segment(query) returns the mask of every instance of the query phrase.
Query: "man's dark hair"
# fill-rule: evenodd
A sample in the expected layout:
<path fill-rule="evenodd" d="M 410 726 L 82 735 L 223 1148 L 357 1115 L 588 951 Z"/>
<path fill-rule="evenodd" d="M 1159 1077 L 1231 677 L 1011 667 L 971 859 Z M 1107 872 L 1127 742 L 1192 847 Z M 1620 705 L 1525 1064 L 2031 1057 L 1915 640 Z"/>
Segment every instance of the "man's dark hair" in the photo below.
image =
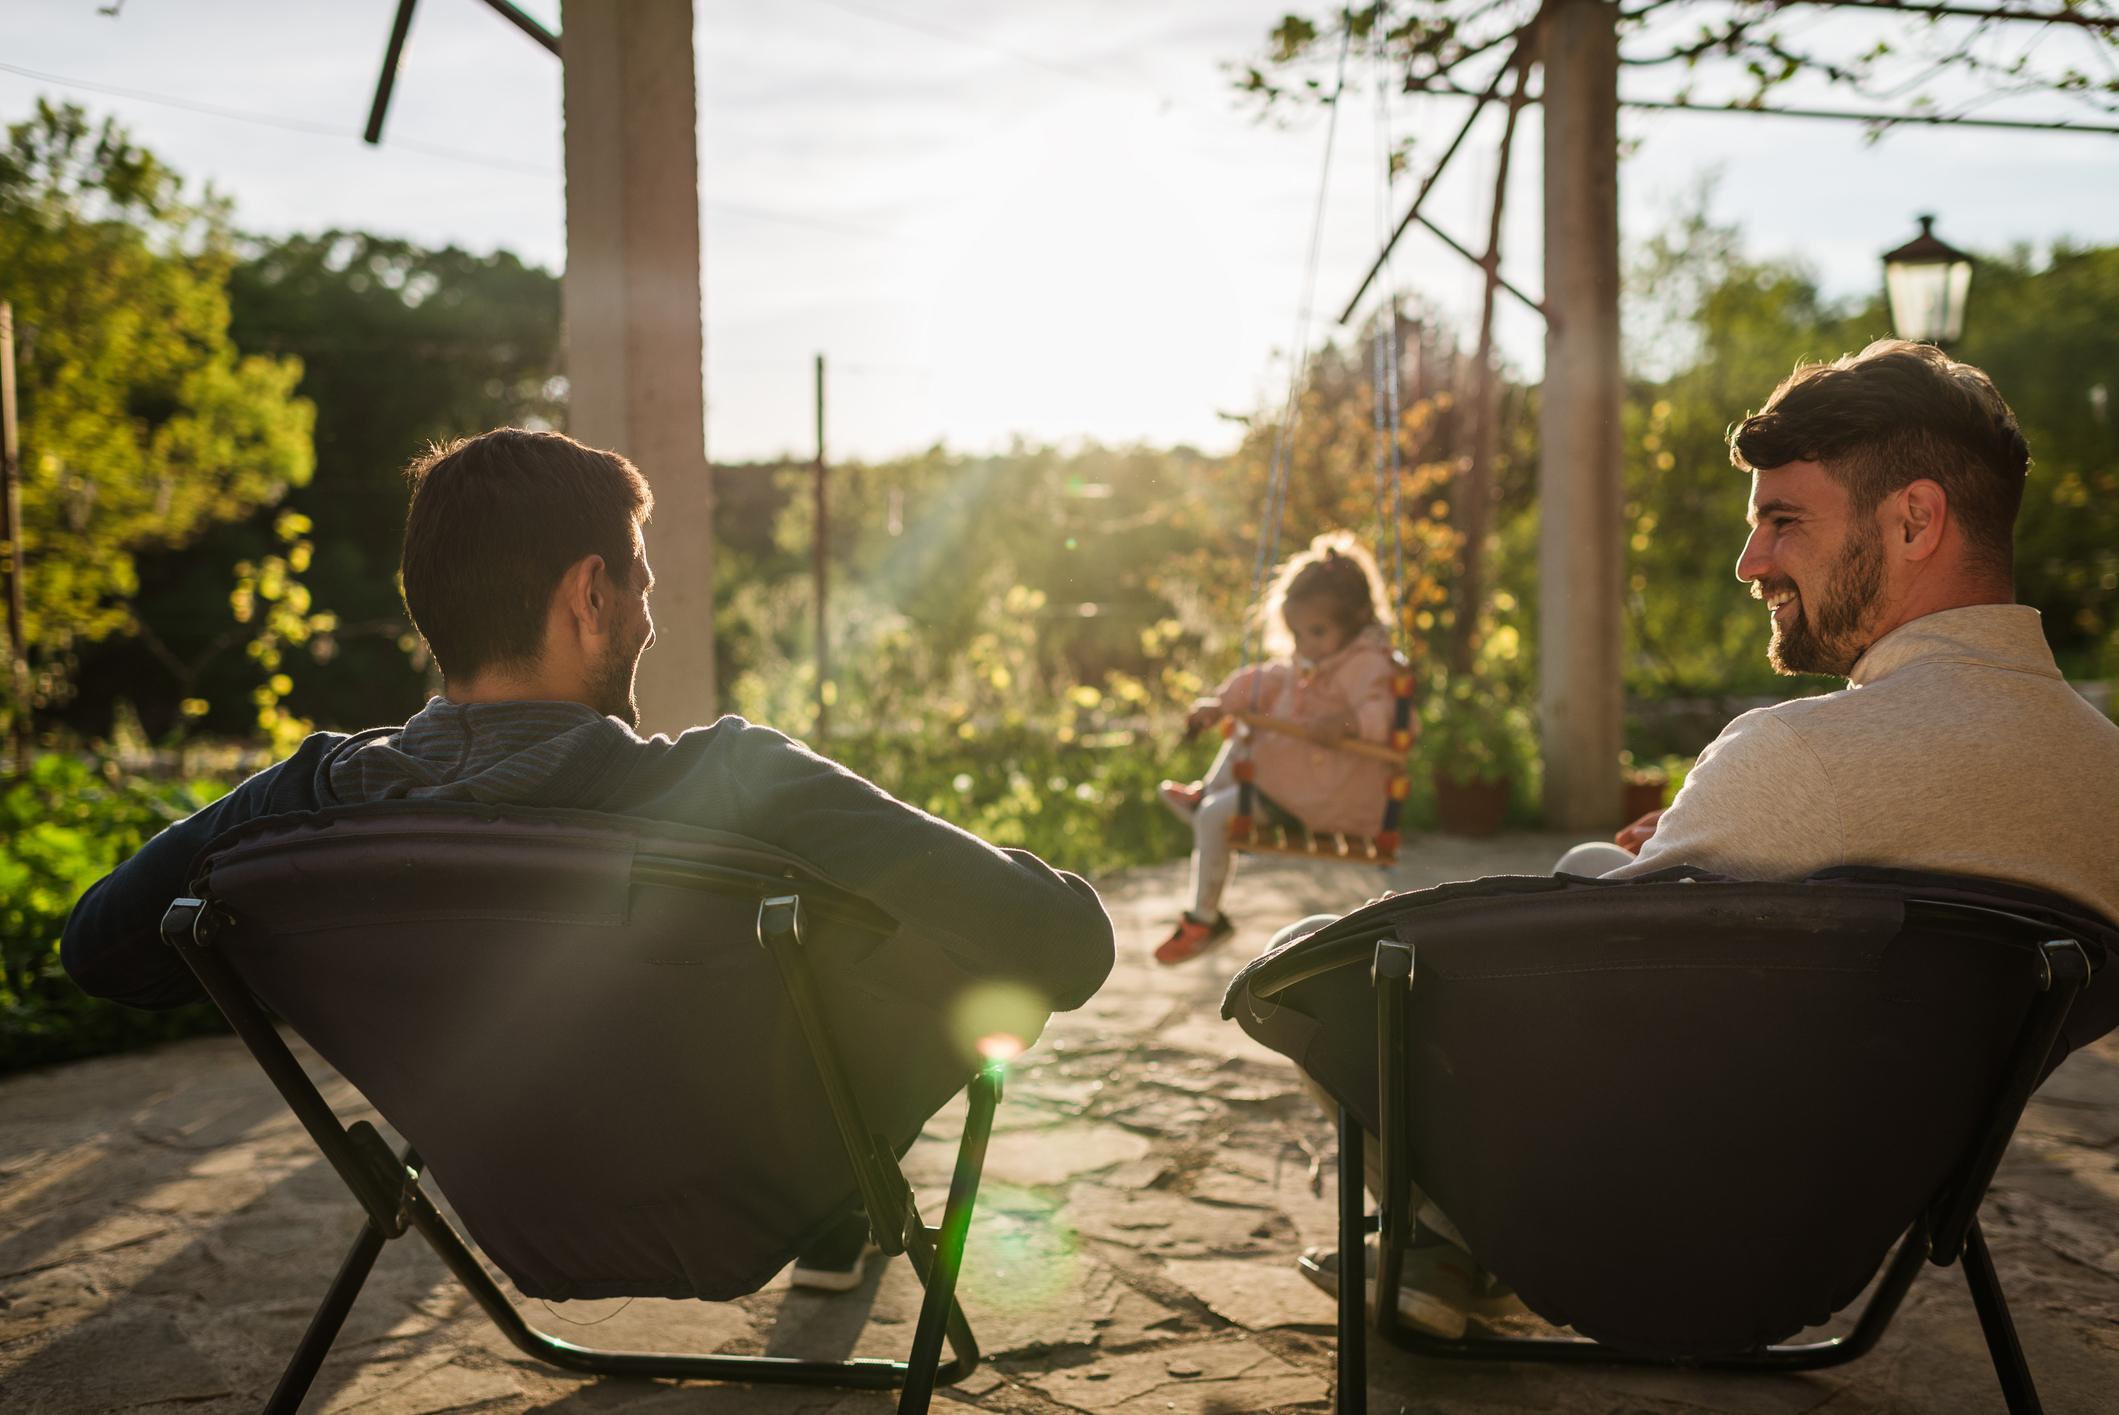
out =
<path fill-rule="evenodd" d="M 601 555 L 612 577 L 624 585 L 635 572 L 635 527 L 652 513 L 653 495 L 645 479 L 624 456 L 588 447 L 562 434 L 509 427 L 431 447 L 406 468 L 412 491 L 400 566 L 406 609 L 446 677 L 469 679 L 496 665 L 536 661 L 553 592 L 565 571 L 586 556 Z"/>
<path fill-rule="evenodd" d="M 1928 344 L 1880 340 L 1833 362 L 1801 365 L 1777 387 L 1762 410 L 1738 423 L 1729 434 L 1732 463 L 1742 470 L 1769 470 L 1796 461 L 1816 461 L 1848 489 L 1855 513 L 1867 515 L 1887 496 L 1924 477 L 1941 485 L 1976 557 L 2004 576 L 2013 570 L 2013 530 L 2031 457 L 2015 416 L 1986 374 Z"/>

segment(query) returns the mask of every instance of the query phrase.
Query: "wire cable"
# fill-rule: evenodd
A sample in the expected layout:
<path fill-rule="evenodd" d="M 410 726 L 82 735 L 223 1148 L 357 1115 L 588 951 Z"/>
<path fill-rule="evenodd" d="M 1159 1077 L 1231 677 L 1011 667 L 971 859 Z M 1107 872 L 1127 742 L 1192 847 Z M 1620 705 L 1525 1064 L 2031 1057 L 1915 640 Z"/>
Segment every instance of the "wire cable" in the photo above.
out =
<path fill-rule="evenodd" d="M 169 94 L 55 74 L 1 61 L 0 71 L 56 87 L 127 99 L 214 117 L 308 135 L 357 140 L 360 134 L 351 129 L 287 116 L 225 107 Z M 547 166 L 498 158 L 417 141 L 393 139 L 392 146 L 423 155 L 495 169 L 551 178 L 560 176 L 557 170 Z"/>
<path fill-rule="evenodd" d="M 359 134 L 352 129 L 276 114 L 230 108 L 163 93 L 65 76 L 0 60 L 0 71 L 58 88 L 122 98 L 228 120 L 262 126 L 303 135 L 359 142 Z M 732 202 L 709 200 L 703 204 L 710 216 L 776 222 L 859 239 L 885 239 L 890 234 L 875 227 Z M 556 168 L 467 152 L 392 136 L 388 148 L 492 169 L 556 180 L 562 175 Z"/>

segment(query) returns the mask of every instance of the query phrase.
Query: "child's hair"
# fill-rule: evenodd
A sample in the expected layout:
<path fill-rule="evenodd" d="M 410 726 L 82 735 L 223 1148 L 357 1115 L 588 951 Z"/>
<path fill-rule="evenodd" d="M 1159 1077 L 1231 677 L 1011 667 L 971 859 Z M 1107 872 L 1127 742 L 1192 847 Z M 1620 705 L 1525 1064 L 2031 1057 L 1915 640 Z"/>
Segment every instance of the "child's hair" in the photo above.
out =
<path fill-rule="evenodd" d="M 1288 604 L 1306 601 L 1327 604 L 1350 639 L 1372 624 L 1388 624 L 1389 614 L 1380 575 L 1373 559 L 1349 531 L 1333 531 L 1318 535 L 1305 551 L 1289 558 L 1277 570 L 1259 612 L 1266 653 L 1277 658 L 1292 654 L 1294 646 L 1284 621 Z"/>

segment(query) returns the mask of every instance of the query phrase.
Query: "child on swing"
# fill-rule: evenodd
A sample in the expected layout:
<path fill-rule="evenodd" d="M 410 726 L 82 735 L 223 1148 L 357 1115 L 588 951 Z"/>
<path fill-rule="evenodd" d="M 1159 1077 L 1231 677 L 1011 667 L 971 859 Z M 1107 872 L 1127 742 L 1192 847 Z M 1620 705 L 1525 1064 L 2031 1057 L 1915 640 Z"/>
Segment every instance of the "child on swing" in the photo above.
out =
<path fill-rule="evenodd" d="M 1287 719 L 1324 734 L 1386 743 L 1392 732 L 1395 671 L 1385 600 L 1375 563 L 1348 532 L 1329 532 L 1278 568 L 1261 613 L 1270 660 L 1241 669 L 1193 708 L 1185 723 L 1188 736 L 1240 711 Z M 1259 729 L 1252 737 L 1254 808 L 1260 815 L 1293 817 L 1315 833 L 1374 834 L 1384 811 L 1392 770 L 1381 761 L 1279 732 Z M 1162 965 L 1181 963 L 1230 938 L 1235 928 L 1219 905 L 1233 865 L 1229 832 L 1240 798 L 1233 739 L 1225 743 L 1204 780 L 1188 784 L 1161 782 L 1161 800 L 1193 828 L 1192 903 L 1154 953 Z"/>

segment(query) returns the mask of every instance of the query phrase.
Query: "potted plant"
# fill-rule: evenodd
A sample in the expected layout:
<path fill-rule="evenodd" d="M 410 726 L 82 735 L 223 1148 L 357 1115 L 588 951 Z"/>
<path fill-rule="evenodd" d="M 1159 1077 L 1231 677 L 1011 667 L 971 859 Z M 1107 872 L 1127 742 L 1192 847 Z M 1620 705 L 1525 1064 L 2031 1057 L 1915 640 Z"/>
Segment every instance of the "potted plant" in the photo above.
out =
<path fill-rule="evenodd" d="M 1528 715 L 1502 682 L 1474 674 L 1456 674 L 1437 682 L 1422 711 L 1421 750 L 1432 776 L 1439 827 L 1446 833 L 1477 836 L 1495 834 L 1503 825 L 1516 784 L 1527 776 L 1535 754 L 1534 736 Z"/>
<path fill-rule="evenodd" d="M 1662 765 L 1654 763 L 1643 765 L 1636 762 L 1631 752 L 1621 752 L 1622 796 L 1620 819 L 1622 823 L 1629 823 L 1652 811 L 1663 808 L 1668 802 L 1670 774 Z"/>

